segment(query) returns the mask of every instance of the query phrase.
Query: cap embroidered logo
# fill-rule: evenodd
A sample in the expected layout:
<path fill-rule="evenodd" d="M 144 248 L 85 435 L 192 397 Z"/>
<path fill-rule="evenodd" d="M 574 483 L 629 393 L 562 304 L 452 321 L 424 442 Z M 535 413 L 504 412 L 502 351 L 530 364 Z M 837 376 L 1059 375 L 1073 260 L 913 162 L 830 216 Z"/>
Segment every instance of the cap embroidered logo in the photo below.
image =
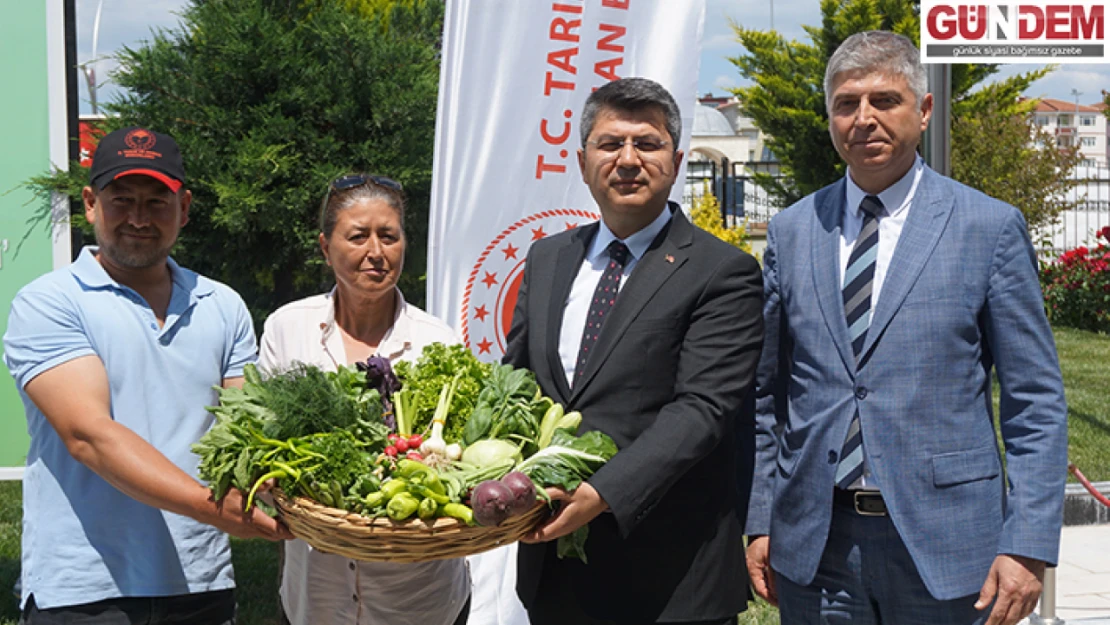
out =
<path fill-rule="evenodd" d="M 141 128 L 131 131 L 125 136 L 124 141 L 129 150 L 122 150 L 118 153 L 126 158 L 134 158 L 155 159 L 163 157 L 161 153 L 152 151 L 157 142 L 156 136 L 151 132 Z"/>

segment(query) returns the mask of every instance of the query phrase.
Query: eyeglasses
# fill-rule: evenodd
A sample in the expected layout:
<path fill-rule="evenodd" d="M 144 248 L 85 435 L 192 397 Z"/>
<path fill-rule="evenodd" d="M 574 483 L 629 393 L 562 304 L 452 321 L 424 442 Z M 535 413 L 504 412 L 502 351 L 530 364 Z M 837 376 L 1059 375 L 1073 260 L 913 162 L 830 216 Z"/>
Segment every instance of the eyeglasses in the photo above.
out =
<path fill-rule="evenodd" d="M 382 176 L 361 174 L 354 174 L 345 176 L 338 178 L 330 183 L 328 193 L 329 198 L 333 193 L 347 190 L 368 184 L 373 184 L 400 192 L 403 191 L 402 184 L 390 178 Z"/>
<path fill-rule="evenodd" d="M 594 146 L 598 151 L 614 155 L 622 150 L 625 145 L 631 144 L 637 153 L 641 155 L 653 154 L 660 151 L 667 147 L 668 141 L 651 137 L 638 137 L 634 138 L 630 137 L 622 139 L 608 137 L 604 137 L 598 140 L 594 140 L 586 141 L 587 145 Z"/>

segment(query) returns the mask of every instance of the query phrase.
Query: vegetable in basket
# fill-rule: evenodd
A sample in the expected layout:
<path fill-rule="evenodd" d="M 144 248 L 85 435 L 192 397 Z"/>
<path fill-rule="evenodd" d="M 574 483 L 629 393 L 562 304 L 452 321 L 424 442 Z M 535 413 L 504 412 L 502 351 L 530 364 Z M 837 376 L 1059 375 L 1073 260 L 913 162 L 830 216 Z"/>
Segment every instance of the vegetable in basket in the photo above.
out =
<path fill-rule="evenodd" d="M 518 465 L 517 469 L 539 484 L 561 488 L 569 492 L 575 489 L 595 472 L 618 451 L 614 441 L 607 435 L 599 431 L 591 431 L 579 437 L 574 437 L 562 429 L 556 429 L 552 437 L 552 443 Z M 572 533 L 558 539 L 557 552 L 560 558 L 575 557 L 586 563 L 585 543 L 588 536 L 588 525 L 584 525 Z"/>
<path fill-rule="evenodd" d="M 406 381 L 400 390 L 388 380 L 388 367 L 366 365 L 372 375 L 343 367 L 331 374 L 303 364 L 264 380 L 251 366 L 243 389 L 220 389 L 220 405 L 212 408 L 219 422 L 194 448 L 201 457 L 201 474 L 219 497 L 233 486 L 249 492 L 248 503 L 267 480 L 275 480 L 288 496 L 304 496 L 323 505 L 404 523 L 415 517 L 428 521 L 445 515 L 468 524 L 496 525 L 532 509 L 538 499 L 547 499 L 543 487 L 556 485 L 571 491 L 617 451 L 611 439 L 597 431 L 578 438 L 572 435 L 582 417 L 541 395 L 530 371 L 505 366 L 478 368 L 456 348 L 429 346 L 417 366 L 398 366 Z M 430 415 L 430 430 L 413 433 L 414 424 L 433 388 L 436 396 Z M 383 420 L 380 391 L 390 392 L 398 433 L 391 433 Z M 451 430 L 485 431 L 464 450 L 449 438 Z M 469 392 L 483 410 L 468 411 L 457 399 Z"/>
<path fill-rule="evenodd" d="M 511 494 L 509 505 L 509 516 L 516 516 L 528 512 L 535 504 L 537 500 L 537 490 L 531 478 L 519 471 L 512 471 L 501 478 L 500 482 L 508 488 Z"/>
<path fill-rule="evenodd" d="M 471 495 L 471 502 L 476 523 L 485 526 L 498 526 L 508 519 L 525 514 L 537 503 L 537 490 L 532 480 L 518 470 L 507 474 L 499 480 L 487 480 L 480 483 L 475 487 Z"/>
<path fill-rule="evenodd" d="M 443 426 L 442 437 L 448 443 L 459 442 L 467 419 L 473 409 L 484 380 L 489 374 L 490 365 L 481 362 L 463 345 L 447 346 L 441 343 L 434 343 L 425 347 L 420 356 L 415 362 L 398 362 L 393 370 L 402 383 L 402 390 L 393 395 L 394 411 L 397 416 L 397 430 L 399 434 L 406 435 L 429 432 L 443 388 L 448 385 L 458 376 L 459 382 L 450 400 L 446 414 L 460 418 L 448 418 Z"/>
<path fill-rule="evenodd" d="M 524 455 L 529 455 L 539 448 L 540 423 L 554 403 L 551 399 L 543 396 L 532 372 L 525 369 L 516 369 L 509 365 L 494 365 L 462 433 L 464 445 L 471 445 L 484 438 L 512 440 L 522 444 Z"/>
<path fill-rule="evenodd" d="M 595 430 L 578 437 L 571 436 L 562 430 L 556 430 L 552 438 L 552 444 L 521 462 L 516 469 L 546 487 L 556 486 L 572 492 L 583 481 L 587 479 L 618 452 L 614 441 L 604 433 Z"/>
<path fill-rule="evenodd" d="M 501 463 L 510 459 L 514 464 L 521 461 L 522 457 L 519 446 L 505 440 L 491 439 L 485 439 L 472 444 L 464 449 L 461 458 L 463 462 L 480 467 L 490 466 Z"/>
<path fill-rule="evenodd" d="M 217 388 L 221 404 L 209 408 L 218 421 L 192 448 L 200 457 L 199 474 L 209 485 L 215 499 L 222 499 L 231 486 L 249 494 L 245 501 L 248 508 L 253 502 L 253 496 L 268 479 L 275 479 L 292 495 L 302 494 L 327 505 L 343 507 L 346 501 L 361 498 L 347 491 L 354 486 L 365 492 L 372 469 L 373 457 L 383 450 L 388 429 L 381 419 L 380 394 L 365 387 L 365 373 L 342 367 L 333 373 L 302 364 L 264 380 L 253 364 L 244 369 L 244 388 Z"/>

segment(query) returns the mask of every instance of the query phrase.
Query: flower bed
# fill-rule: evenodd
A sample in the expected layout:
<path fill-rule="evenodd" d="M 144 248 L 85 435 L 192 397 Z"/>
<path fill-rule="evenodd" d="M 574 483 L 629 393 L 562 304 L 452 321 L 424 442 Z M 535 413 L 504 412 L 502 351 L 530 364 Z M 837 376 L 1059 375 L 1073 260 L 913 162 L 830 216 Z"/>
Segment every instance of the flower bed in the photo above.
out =
<path fill-rule="evenodd" d="M 1098 231 L 1099 244 L 1093 249 L 1080 247 L 1067 251 L 1057 259 L 1043 264 L 1040 273 L 1042 288 L 1044 292 L 1047 316 L 1053 324 L 1106 333 L 1110 333 L 1110 225 Z"/>

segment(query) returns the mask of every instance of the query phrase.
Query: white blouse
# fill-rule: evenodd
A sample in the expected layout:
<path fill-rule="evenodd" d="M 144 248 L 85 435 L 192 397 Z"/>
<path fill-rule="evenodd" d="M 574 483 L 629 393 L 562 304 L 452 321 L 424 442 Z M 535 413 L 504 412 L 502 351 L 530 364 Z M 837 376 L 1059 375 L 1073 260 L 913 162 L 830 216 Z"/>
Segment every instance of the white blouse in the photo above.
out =
<path fill-rule="evenodd" d="M 364 562 L 318 551 L 302 540 L 286 541 L 280 594 L 285 612 L 292 625 L 452 625 L 470 594 L 470 581 L 464 558 L 411 564 Z M 335 289 L 329 293 L 313 296 L 282 306 L 266 320 L 261 340 L 259 365 L 263 370 L 284 368 L 297 361 L 331 371 L 347 361 L 341 334 L 335 323 Z M 379 345 L 377 355 L 388 357 L 392 362 L 417 359 L 426 345 L 437 342 L 452 344 L 459 342 L 453 330 L 431 315 L 406 303 L 398 289 L 394 323 Z"/>

